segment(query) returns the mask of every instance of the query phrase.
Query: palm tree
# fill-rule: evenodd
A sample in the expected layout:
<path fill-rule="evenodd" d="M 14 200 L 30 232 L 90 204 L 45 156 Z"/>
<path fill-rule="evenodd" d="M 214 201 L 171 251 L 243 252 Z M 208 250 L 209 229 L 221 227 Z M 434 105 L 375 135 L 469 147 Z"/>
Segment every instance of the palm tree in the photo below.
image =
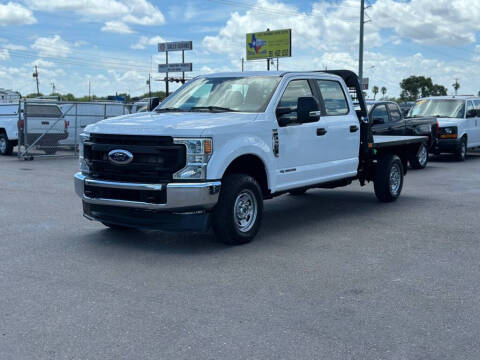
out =
<path fill-rule="evenodd" d="M 386 92 L 387 94 L 387 89 L 384 85 L 381 89 L 381 92 L 384 99 L 385 97 Z"/>
<path fill-rule="evenodd" d="M 378 86 L 374 86 L 372 89 L 372 91 L 374 95 L 374 101 L 376 98 L 377 93 L 378 95 L 379 90 Z"/>

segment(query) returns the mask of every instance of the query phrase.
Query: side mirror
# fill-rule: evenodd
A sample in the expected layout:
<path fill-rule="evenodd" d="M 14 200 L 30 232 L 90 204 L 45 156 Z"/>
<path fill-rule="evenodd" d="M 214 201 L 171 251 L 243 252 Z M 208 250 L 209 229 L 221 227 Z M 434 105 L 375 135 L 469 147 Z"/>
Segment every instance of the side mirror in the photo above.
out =
<path fill-rule="evenodd" d="M 313 97 L 299 97 L 297 101 L 297 121 L 300 123 L 304 123 L 317 121 L 320 117 L 319 106 L 315 98 Z"/>
<path fill-rule="evenodd" d="M 279 119 L 284 115 L 286 115 L 292 113 L 292 109 L 288 107 L 280 107 L 276 109 L 276 113 L 277 119 Z"/>
<path fill-rule="evenodd" d="M 373 125 L 377 125 L 384 124 L 385 122 L 383 118 L 374 118 L 373 121 Z"/>
<path fill-rule="evenodd" d="M 466 118 L 471 118 L 479 116 L 479 113 L 480 111 L 476 109 L 472 109 L 468 110 L 468 111 L 466 115 Z"/>
<path fill-rule="evenodd" d="M 149 101 L 147 109 L 148 113 L 149 112 L 153 111 L 159 104 L 160 103 L 160 99 L 157 97 L 153 98 L 150 98 Z"/>

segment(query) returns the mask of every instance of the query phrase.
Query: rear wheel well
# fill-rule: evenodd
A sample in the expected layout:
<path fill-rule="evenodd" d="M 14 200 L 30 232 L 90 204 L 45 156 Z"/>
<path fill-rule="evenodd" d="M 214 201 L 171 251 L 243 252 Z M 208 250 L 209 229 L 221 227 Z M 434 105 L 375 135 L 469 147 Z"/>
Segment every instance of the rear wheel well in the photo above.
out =
<path fill-rule="evenodd" d="M 0 134 L 6 134 L 6 132 L 4 128 L 0 128 Z"/>
<path fill-rule="evenodd" d="M 264 198 L 270 197 L 270 192 L 268 186 L 268 180 L 265 166 L 262 160 L 256 155 L 249 154 L 247 155 L 243 155 L 239 157 L 232 161 L 225 171 L 222 177 L 232 174 L 245 174 L 250 176 L 254 178 L 258 183 L 262 191 Z"/>

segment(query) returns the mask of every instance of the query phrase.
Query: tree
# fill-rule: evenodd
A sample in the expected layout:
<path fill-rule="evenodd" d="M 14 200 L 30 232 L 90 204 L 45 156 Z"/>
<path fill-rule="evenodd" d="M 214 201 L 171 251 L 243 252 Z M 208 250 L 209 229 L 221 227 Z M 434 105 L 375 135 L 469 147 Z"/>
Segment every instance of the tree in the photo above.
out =
<path fill-rule="evenodd" d="M 480 92 L 479 90 L 477 96 L 479 96 L 480 98 Z"/>
<path fill-rule="evenodd" d="M 414 101 L 421 97 L 447 95 L 447 90 L 443 85 L 433 84 L 431 77 L 417 76 L 411 76 L 407 78 L 402 80 L 400 84 L 402 91 L 400 97 L 400 101 Z"/>
<path fill-rule="evenodd" d="M 387 94 L 387 89 L 384 85 L 381 89 L 382 96 L 385 97 L 386 92 Z"/>
<path fill-rule="evenodd" d="M 460 85 L 457 78 L 456 80 L 455 78 L 455 83 L 453 84 L 452 85 L 455 91 L 455 94 L 456 96 L 460 87 Z"/>
<path fill-rule="evenodd" d="M 374 95 L 374 101 L 376 98 L 377 93 L 378 95 L 379 90 L 378 86 L 373 86 L 372 91 Z"/>

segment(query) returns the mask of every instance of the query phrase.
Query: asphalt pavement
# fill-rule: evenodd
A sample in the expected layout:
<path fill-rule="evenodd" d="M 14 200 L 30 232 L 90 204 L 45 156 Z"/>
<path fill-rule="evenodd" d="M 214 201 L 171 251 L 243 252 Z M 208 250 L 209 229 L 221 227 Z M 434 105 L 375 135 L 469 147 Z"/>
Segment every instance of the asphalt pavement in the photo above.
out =
<path fill-rule="evenodd" d="M 82 217 L 81 203 L 74 193 L 72 177 L 77 168 L 77 159 L 37 159 L 33 161 L 20 161 L 13 157 L 0 157 L 0 359 L 367 359 L 480 359 L 480 154 L 473 154 L 462 164 L 446 156 L 432 161 L 425 170 L 411 171 L 407 174 L 401 199 L 386 205 L 377 201 L 371 184 L 362 188 L 357 184 L 334 190 L 312 190 L 300 198 L 286 195 L 266 202 L 262 229 L 254 242 L 240 247 L 228 247 L 215 241 L 212 234 L 192 234 L 131 231 L 115 232 Z"/>

